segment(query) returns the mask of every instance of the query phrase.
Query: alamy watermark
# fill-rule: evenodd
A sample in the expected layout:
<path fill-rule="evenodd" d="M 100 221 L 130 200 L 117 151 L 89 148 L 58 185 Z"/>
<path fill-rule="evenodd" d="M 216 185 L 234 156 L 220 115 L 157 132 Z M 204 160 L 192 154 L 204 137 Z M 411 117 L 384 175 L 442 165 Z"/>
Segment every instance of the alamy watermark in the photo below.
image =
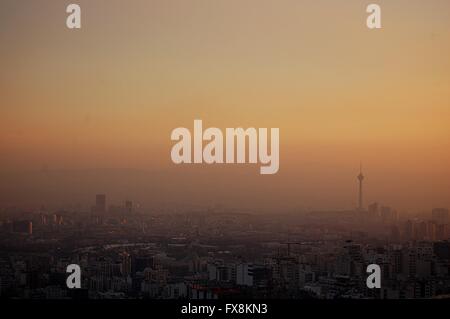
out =
<path fill-rule="evenodd" d="M 69 14 L 66 19 L 66 24 L 67 28 L 72 29 L 81 29 L 81 9 L 80 5 L 76 4 L 69 4 L 66 9 L 66 13 L 70 13 Z M 367 28 L 372 29 L 381 29 L 381 9 L 380 5 L 376 4 L 370 4 L 366 7 L 366 11 L 369 15 L 366 20 L 366 24 Z"/>
<path fill-rule="evenodd" d="M 171 134 L 171 140 L 178 142 L 172 147 L 171 158 L 174 164 L 189 164 L 193 163 L 198 164 L 204 163 L 209 164 L 225 164 L 242 163 L 261 164 L 260 171 L 261 174 L 274 174 L 278 172 L 279 168 L 279 128 L 271 128 L 269 140 L 269 129 L 265 128 L 225 128 L 225 135 L 219 128 L 211 127 L 203 131 L 203 124 L 202 120 L 194 120 L 194 124 L 193 135 L 188 128 L 180 127 L 173 130 Z M 208 144 L 204 145 L 205 140 Z M 270 143 L 270 153 L 269 150 L 269 141 Z"/>

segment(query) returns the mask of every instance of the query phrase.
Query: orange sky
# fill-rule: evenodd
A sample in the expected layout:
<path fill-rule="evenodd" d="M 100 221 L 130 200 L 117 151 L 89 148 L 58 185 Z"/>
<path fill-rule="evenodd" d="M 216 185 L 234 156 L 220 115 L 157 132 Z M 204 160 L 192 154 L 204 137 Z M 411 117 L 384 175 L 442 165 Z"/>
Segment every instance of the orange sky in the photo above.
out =
<path fill-rule="evenodd" d="M 132 168 L 178 174 L 184 167 L 175 167 L 170 160 L 170 130 L 180 126 L 192 127 L 194 119 L 203 119 L 204 126 L 229 127 L 280 127 L 280 170 L 277 176 L 259 176 L 257 167 L 248 166 L 249 174 L 243 176 L 232 168 L 202 168 L 205 175 L 213 169 L 214 182 L 226 188 L 225 176 L 233 176 L 248 187 L 248 207 L 261 205 L 255 198 L 264 197 L 275 207 L 281 198 L 285 207 L 350 208 L 355 206 L 356 174 L 361 159 L 367 176 L 367 201 L 378 200 L 402 209 L 417 210 L 450 205 L 450 58 L 450 2 L 445 0 L 415 1 L 411 0 L 377 1 L 382 7 L 383 29 L 374 31 L 365 26 L 365 8 L 371 1 L 280 0 L 150 1 L 74 1 L 82 7 L 82 29 L 75 31 L 65 28 L 65 6 L 73 1 L 46 1 L 24 2 L 5 0 L 0 3 L 0 162 L 2 172 L 39 170 L 43 167 L 56 170 L 112 168 Z M 237 207 L 232 189 L 216 195 L 216 200 Z M 1 190 L 12 192 L 7 185 L 0 185 Z M 184 190 L 179 187 L 174 192 L 174 198 Z M 198 185 L 199 192 L 211 185 Z"/>

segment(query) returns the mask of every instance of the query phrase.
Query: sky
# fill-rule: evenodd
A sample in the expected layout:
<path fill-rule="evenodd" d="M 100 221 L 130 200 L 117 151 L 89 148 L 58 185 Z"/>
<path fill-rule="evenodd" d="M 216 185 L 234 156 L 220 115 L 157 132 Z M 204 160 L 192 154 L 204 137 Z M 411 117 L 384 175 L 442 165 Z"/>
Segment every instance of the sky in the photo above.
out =
<path fill-rule="evenodd" d="M 365 204 L 376 201 L 410 212 L 450 206 L 450 2 L 445 0 L 346 1 L 304 0 L 189 0 L 122 1 L 114 0 L 68 1 L 29 1 L 1 0 L 0 10 L 0 206 L 65 205 L 93 201 L 95 193 L 108 193 L 111 204 L 129 198 L 148 207 L 164 205 L 223 205 L 236 208 L 274 211 L 288 209 L 351 209 L 357 206 L 357 175 L 362 161 L 364 176 Z M 193 128 L 193 119 L 202 119 L 204 127 L 280 127 L 280 170 L 274 176 L 259 175 L 259 165 L 176 166 L 170 159 L 170 132 L 177 127 Z M 381 5 L 383 29 L 370 31 L 366 26 L 366 6 L 373 1 Z M 67 4 L 74 2 L 82 8 L 82 30 L 68 30 L 65 25 Z"/>

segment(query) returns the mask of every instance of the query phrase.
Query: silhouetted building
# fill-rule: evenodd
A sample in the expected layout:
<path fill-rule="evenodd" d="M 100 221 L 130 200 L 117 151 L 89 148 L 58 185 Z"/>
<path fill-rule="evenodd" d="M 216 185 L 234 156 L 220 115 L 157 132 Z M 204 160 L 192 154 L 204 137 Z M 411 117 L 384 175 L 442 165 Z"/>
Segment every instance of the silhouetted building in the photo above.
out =
<path fill-rule="evenodd" d="M 125 212 L 128 214 L 132 213 L 133 207 L 132 201 L 126 201 L 125 204 Z"/>
<path fill-rule="evenodd" d="M 98 213 L 105 213 L 106 211 L 106 195 L 104 194 L 97 194 L 96 197 L 95 212 Z"/>

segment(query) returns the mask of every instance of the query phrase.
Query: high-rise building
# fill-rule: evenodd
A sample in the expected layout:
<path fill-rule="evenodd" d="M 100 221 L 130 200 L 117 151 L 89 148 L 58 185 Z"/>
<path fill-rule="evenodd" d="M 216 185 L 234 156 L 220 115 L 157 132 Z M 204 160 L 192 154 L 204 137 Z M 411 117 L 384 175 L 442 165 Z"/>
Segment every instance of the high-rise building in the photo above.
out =
<path fill-rule="evenodd" d="M 253 286 L 253 264 L 249 263 L 240 263 L 236 265 L 236 284 L 238 285 L 249 286 Z"/>
<path fill-rule="evenodd" d="M 96 200 L 95 211 L 98 213 L 105 213 L 106 211 L 106 195 L 104 194 L 97 194 L 96 196 Z"/>
<path fill-rule="evenodd" d="M 428 225 L 426 221 L 422 221 L 417 225 L 416 230 L 416 234 L 415 239 L 420 240 L 427 240 L 429 237 Z"/>
<path fill-rule="evenodd" d="M 125 203 L 125 212 L 128 214 L 132 213 L 133 207 L 132 201 L 127 200 Z"/>
<path fill-rule="evenodd" d="M 397 212 L 390 207 L 388 206 L 382 206 L 380 209 L 380 217 L 382 222 L 386 224 L 389 224 L 397 221 Z"/>
<path fill-rule="evenodd" d="M 438 224 L 435 229 L 436 240 L 444 240 L 448 238 L 447 236 L 448 232 L 448 225 L 446 224 Z"/>
<path fill-rule="evenodd" d="M 407 220 L 404 225 L 404 230 L 403 232 L 405 241 L 406 240 L 408 240 L 408 241 L 413 239 L 414 225 L 412 221 L 411 220 Z"/>

